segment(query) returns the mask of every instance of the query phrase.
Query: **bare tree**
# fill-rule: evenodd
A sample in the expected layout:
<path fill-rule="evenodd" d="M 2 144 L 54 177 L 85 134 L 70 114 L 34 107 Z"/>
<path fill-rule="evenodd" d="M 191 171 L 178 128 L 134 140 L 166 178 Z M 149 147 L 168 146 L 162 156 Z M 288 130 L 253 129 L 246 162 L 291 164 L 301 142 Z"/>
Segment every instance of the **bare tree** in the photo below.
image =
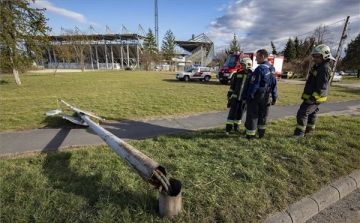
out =
<path fill-rule="evenodd" d="M 142 62 L 142 64 L 145 70 L 151 70 L 151 64 L 153 60 L 153 56 L 149 51 L 145 51 L 145 49 L 140 56 L 140 58 Z"/>
<path fill-rule="evenodd" d="M 334 44 L 334 39 L 333 35 L 329 29 L 325 26 L 324 26 L 321 25 L 316 28 L 311 37 L 315 38 L 315 45 L 321 44 L 332 45 Z"/>
<path fill-rule="evenodd" d="M 56 75 L 57 69 L 60 63 L 60 61 L 64 64 L 65 62 L 68 63 L 75 61 L 75 53 L 72 49 L 71 45 L 65 44 L 61 44 L 59 45 L 55 45 L 53 49 L 54 49 L 57 60 L 56 61 L 54 75 Z"/>
<path fill-rule="evenodd" d="M 222 51 L 221 52 L 217 52 L 215 56 L 216 58 L 219 62 L 219 67 L 222 67 L 223 66 L 228 55 L 226 52 Z"/>
<path fill-rule="evenodd" d="M 308 74 L 312 63 L 311 59 L 310 54 L 315 46 L 319 44 L 325 44 L 330 46 L 334 44 L 334 40 L 333 35 L 329 29 L 328 30 L 327 26 L 319 25 L 309 37 L 305 39 L 305 40 L 300 47 L 299 51 L 299 55 L 301 55 L 292 65 L 294 70 L 296 74 L 294 77 L 298 76 L 302 77 L 306 77 Z"/>
<path fill-rule="evenodd" d="M 88 46 L 89 42 L 89 40 L 86 34 L 77 29 L 73 30 L 67 29 L 65 31 L 66 35 L 64 37 L 67 43 L 70 47 L 69 51 L 66 52 L 69 53 L 71 52 L 73 54 L 73 58 L 78 65 L 82 72 L 85 68 L 85 63 L 88 58 L 90 54 Z"/>

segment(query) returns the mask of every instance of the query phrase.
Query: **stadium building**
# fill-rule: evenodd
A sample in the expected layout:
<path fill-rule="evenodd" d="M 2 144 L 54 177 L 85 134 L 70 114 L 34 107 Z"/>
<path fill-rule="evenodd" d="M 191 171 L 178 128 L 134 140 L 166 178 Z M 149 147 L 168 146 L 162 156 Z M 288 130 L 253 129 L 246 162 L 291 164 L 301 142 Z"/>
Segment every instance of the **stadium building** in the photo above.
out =
<path fill-rule="evenodd" d="M 116 33 L 106 26 L 105 32 L 101 33 L 96 32 L 92 26 L 86 31 L 81 31 L 76 27 L 72 30 L 66 30 L 62 28 L 60 35 L 51 35 L 51 47 L 46 50 L 44 68 L 73 69 L 95 69 L 99 70 L 104 69 L 114 70 L 127 69 L 143 69 L 141 59 L 142 47 L 146 34 L 140 24 L 135 33 L 128 31 L 123 25 L 120 32 Z M 173 60 L 173 64 L 175 70 L 180 70 L 189 65 L 197 65 L 206 66 L 212 61 L 214 54 L 214 44 L 204 33 L 197 36 L 193 35 L 189 40 L 185 41 L 176 40 L 177 49 L 177 55 Z M 164 61 L 160 66 L 169 67 Z"/>

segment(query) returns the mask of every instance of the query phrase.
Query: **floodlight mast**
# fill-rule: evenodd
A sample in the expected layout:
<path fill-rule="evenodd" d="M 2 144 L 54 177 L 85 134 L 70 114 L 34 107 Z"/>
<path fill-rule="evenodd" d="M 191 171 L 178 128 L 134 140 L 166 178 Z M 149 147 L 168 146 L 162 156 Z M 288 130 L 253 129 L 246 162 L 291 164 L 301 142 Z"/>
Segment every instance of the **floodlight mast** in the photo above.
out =
<path fill-rule="evenodd" d="M 169 218 L 172 218 L 176 216 L 180 213 L 182 205 L 181 192 L 181 182 L 173 178 L 167 179 L 165 168 L 161 166 L 155 161 L 145 155 L 145 154 L 128 144 L 123 140 L 119 138 L 89 118 L 94 118 L 102 121 L 106 120 L 92 112 L 77 108 L 61 99 L 58 100 L 75 112 L 78 116 L 70 116 L 65 114 L 59 109 L 46 112 L 45 115 L 50 116 L 61 114 L 63 118 L 80 125 L 88 126 L 112 148 L 116 154 L 120 156 L 130 167 L 136 173 L 153 188 L 159 190 L 159 211 L 161 216 L 165 216 Z"/>
<path fill-rule="evenodd" d="M 155 35 L 157 47 L 159 50 L 159 44 L 158 29 L 158 0 L 155 0 Z"/>

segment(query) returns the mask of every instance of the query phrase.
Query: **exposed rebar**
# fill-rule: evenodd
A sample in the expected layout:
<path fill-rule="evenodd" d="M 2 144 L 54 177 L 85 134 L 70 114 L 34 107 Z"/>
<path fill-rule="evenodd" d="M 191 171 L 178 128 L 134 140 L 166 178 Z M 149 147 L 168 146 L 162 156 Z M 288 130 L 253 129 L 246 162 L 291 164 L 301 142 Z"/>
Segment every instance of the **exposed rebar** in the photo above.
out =
<path fill-rule="evenodd" d="M 154 175 L 160 182 L 162 186 L 168 195 L 171 195 L 172 194 L 172 190 L 169 180 L 167 178 L 160 170 L 157 169 L 153 171 Z"/>

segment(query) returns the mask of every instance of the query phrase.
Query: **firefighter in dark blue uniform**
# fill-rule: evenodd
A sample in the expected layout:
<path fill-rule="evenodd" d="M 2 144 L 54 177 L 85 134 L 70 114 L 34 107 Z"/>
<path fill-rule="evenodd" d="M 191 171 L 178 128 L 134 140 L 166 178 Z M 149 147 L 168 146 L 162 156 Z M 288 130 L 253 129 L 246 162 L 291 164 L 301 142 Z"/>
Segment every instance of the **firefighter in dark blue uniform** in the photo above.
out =
<path fill-rule="evenodd" d="M 302 96 L 303 101 L 297 113 L 297 125 L 293 134 L 293 138 L 300 138 L 304 137 L 304 134 L 314 132 L 317 119 L 317 113 L 319 110 L 319 105 L 326 101 L 331 80 L 332 72 L 331 68 L 330 61 L 335 61 L 331 54 L 329 46 L 324 44 L 320 44 L 314 48 L 311 54 L 313 58 L 315 64 L 312 68 L 307 79 Z"/>
<path fill-rule="evenodd" d="M 272 73 L 273 73 L 272 67 L 268 60 L 268 53 L 265 49 L 257 50 L 256 57 L 257 63 L 259 64 L 253 73 L 249 76 L 242 95 L 243 104 L 247 104 L 247 112 L 245 125 L 246 129 L 246 138 L 251 139 L 255 138 L 256 133 L 259 128 L 259 137 L 262 138 L 265 133 L 265 128 L 270 104 L 275 104 L 277 99 L 276 79 Z M 272 94 L 272 100 L 269 104 L 270 98 L 270 94 Z"/>
<path fill-rule="evenodd" d="M 230 88 L 227 94 L 228 102 L 228 107 L 230 107 L 229 113 L 227 118 L 225 132 L 228 135 L 234 128 L 234 131 L 240 131 L 240 126 L 243 115 L 246 110 L 246 104 L 241 103 L 241 96 L 244 85 L 248 76 L 252 71 L 252 62 L 250 58 L 241 58 L 240 62 L 242 69 L 237 72 L 234 77 L 230 84 Z"/>

